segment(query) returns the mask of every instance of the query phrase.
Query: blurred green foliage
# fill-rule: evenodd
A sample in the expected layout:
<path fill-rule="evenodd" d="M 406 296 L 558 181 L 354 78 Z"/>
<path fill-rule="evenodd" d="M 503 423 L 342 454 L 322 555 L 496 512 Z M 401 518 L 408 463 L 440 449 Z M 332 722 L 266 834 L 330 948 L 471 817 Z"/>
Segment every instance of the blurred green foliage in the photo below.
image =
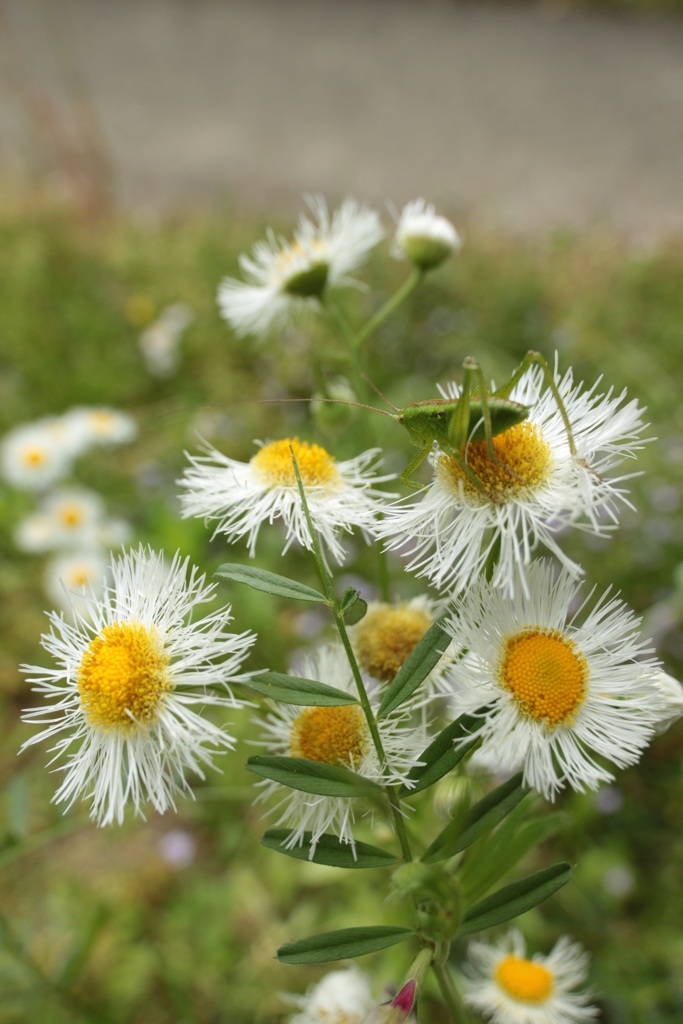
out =
<path fill-rule="evenodd" d="M 18 719 L 30 697 L 17 669 L 19 662 L 46 662 L 37 642 L 44 624 L 40 561 L 15 551 L 12 530 L 32 501 L 5 489 L 0 514 L 0 696 L 3 737 L 0 758 L 5 797 L 0 809 L 0 1019 L 15 1024 L 30 1019 L 52 1024 L 80 1021 L 135 1024 L 262 1024 L 286 1019 L 280 992 L 301 992 L 324 971 L 281 966 L 272 957 L 279 943 L 317 931 L 383 920 L 382 879 L 373 872 L 341 872 L 281 857 L 259 846 L 263 809 L 253 809 L 251 779 L 241 766 L 250 749 L 242 743 L 177 815 L 98 831 L 78 806 L 64 819 L 49 803 L 56 782 L 45 766 L 47 751 L 32 749 L 16 761 L 16 748 L 31 733 Z M 235 458 L 249 459 L 254 439 L 297 434 L 322 442 L 340 459 L 367 447 L 367 425 L 358 410 L 332 406 L 256 404 L 257 400 L 310 396 L 315 386 L 314 361 L 330 376 L 340 371 L 336 341 L 319 319 L 263 344 L 235 340 L 218 316 L 213 296 L 220 277 L 237 272 L 237 255 L 261 235 L 264 226 L 230 211 L 154 225 L 124 220 L 71 220 L 62 212 L 40 206 L 0 213 L 0 429 L 79 404 L 111 404 L 135 414 L 142 429 L 136 444 L 79 463 L 78 479 L 104 493 L 111 512 L 132 519 L 138 539 L 173 552 L 178 547 L 210 571 L 226 558 L 225 546 L 196 521 L 179 520 L 175 482 L 199 432 Z M 681 674 L 683 642 L 676 569 L 683 561 L 683 406 L 680 400 L 683 347 L 683 251 L 675 245 L 633 254 L 607 233 L 525 240 L 479 236 L 473 230 L 461 255 L 435 274 L 369 344 L 368 375 L 396 405 L 436 395 L 435 385 L 458 377 L 463 356 L 476 353 L 488 374 L 501 381 L 531 346 L 574 367 L 576 378 L 628 391 L 646 405 L 657 442 L 647 445 L 637 466 L 646 474 L 633 482 L 634 504 L 614 538 L 605 542 L 567 536 L 566 546 L 600 590 L 612 584 L 642 613 L 670 672 Z M 683 1018 L 681 727 L 680 723 L 655 742 L 640 764 L 599 795 L 564 796 L 557 804 L 570 813 L 567 827 L 524 863 L 525 873 L 564 858 L 577 865 L 573 883 L 521 922 L 533 948 L 546 951 L 563 931 L 582 941 L 593 956 L 592 978 L 607 1024 L 673 1024 Z M 289 655 L 315 636 L 331 637 L 327 624 L 277 599 L 220 583 L 220 598 L 233 601 L 236 629 L 253 628 L 262 638 L 250 666 L 286 670 Z M 168 382 L 148 377 L 136 344 L 141 328 L 163 304 L 179 300 L 192 306 L 197 319 L 184 340 L 182 370 Z M 368 315 L 405 278 L 406 268 L 379 253 L 364 276 L 374 290 L 342 296 L 353 321 Z M 309 561 L 296 551 L 279 560 L 282 539 L 273 528 L 259 538 L 258 563 L 316 585 Z M 395 423 L 369 416 L 392 469 L 400 470 L 414 452 Z M 406 965 L 406 951 L 397 947 L 370 959 L 378 986 L 397 980 Z M 361 590 L 371 596 L 376 583 L 360 544 L 341 576 L 362 575 Z M 392 561 L 394 596 L 419 594 L 422 586 Z M 242 738 L 254 735 L 246 712 L 232 726 Z M 423 1021 L 440 1021 L 436 1002 L 424 1008 Z M 187 863 L 170 863 L 173 846 L 186 850 Z M 428 825 L 433 812 L 428 809 L 412 826 Z M 234 547 L 229 560 L 247 558 L 243 547 Z"/>

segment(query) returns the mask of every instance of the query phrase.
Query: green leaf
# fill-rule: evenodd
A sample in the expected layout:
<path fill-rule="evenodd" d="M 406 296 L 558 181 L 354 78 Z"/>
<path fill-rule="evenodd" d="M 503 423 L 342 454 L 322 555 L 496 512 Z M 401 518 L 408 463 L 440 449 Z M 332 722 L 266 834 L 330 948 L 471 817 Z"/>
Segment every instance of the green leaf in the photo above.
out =
<path fill-rule="evenodd" d="M 512 778 L 494 790 L 472 807 L 463 822 L 456 820 L 448 824 L 423 855 L 421 860 L 426 863 L 432 863 L 448 858 L 465 849 L 485 833 L 491 830 L 512 811 L 528 792 L 522 781 L 523 773 L 519 772 Z"/>
<path fill-rule="evenodd" d="M 241 684 L 262 695 L 284 703 L 302 706 L 336 706 L 358 704 L 358 700 L 352 695 L 319 681 L 299 678 L 276 672 L 264 672 Z"/>
<path fill-rule="evenodd" d="M 379 721 L 405 701 L 417 688 L 435 666 L 451 642 L 451 638 L 442 628 L 439 623 L 434 623 L 415 647 L 388 688 L 377 712 L 377 717 Z"/>
<path fill-rule="evenodd" d="M 371 926 L 350 928 L 316 935 L 281 946 L 277 952 L 277 958 L 282 962 L 292 964 L 303 964 L 322 963 L 365 955 L 407 940 L 414 934 L 412 929 L 390 926 Z"/>
<path fill-rule="evenodd" d="M 247 584 L 254 589 L 286 598 L 328 604 L 327 599 L 319 592 L 309 587 L 280 575 L 258 568 L 237 563 L 227 563 L 220 566 L 216 571 L 216 575 L 238 582 Z"/>
<path fill-rule="evenodd" d="M 459 873 L 463 895 L 468 904 L 482 896 L 532 850 L 539 846 L 544 840 L 559 830 L 568 821 L 568 816 L 560 812 L 535 818 L 520 826 L 517 811 L 524 815 L 528 810 L 525 799 L 493 835 L 479 841 L 478 845 L 471 847 Z"/>
<path fill-rule="evenodd" d="M 249 758 L 246 765 L 248 770 L 294 789 L 319 795 L 338 797 L 378 796 L 383 789 L 376 783 L 363 777 L 343 766 L 335 766 L 320 762 L 280 755 L 256 755 Z"/>
<path fill-rule="evenodd" d="M 360 597 L 360 592 L 351 587 L 347 587 L 342 597 L 340 605 L 340 611 L 345 621 L 349 625 L 354 625 L 364 617 L 367 611 L 367 602 Z"/>
<path fill-rule="evenodd" d="M 288 848 L 282 845 L 291 834 L 289 829 L 277 828 L 267 830 L 260 841 L 264 846 L 291 857 L 319 864 L 350 869 L 373 868 L 390 866 L 397 863 L 397 857 L 383 850 L 366 843 L 355 842 L 355 858 L 351 844 L 343 843 L 334 835 L 324 834 L 318 839 L 313 856 L 309 857 L 312 832 L 303 833 L 303 844 Z"/>
<path fill-rule="evenodd" d="M 456 741 L 469 735 L 479 722 L 475 716 L 462 716 L 445 728 L 419 756 L 417 760 L 425 763 L 412 767 L 407 778 L 415 782 L 414 787 L 401 786 L 400 797 L 408 796 L 430 787 L 459 763 L 462 759 L 478 742 L 478 738 L 472 738 L 470 742 L 456 743 Z"/>
<path fill-rule="evenodd" d="M 571 866 L 565 863 L 559 863 L 536 872 L 519 881 L 503 887 L 469 909 L 458 934 L 462 936 L 485 929 L 517 917 L 542 902 L 568 882 L 572 875 Z"/>
<path fill-rule="evenodd" d="M 339 609 L 342 615 L 354 605 L 360 596 L 360 592 L 351 586 L 348 586 L 343 593 L 340 603 Z"/>

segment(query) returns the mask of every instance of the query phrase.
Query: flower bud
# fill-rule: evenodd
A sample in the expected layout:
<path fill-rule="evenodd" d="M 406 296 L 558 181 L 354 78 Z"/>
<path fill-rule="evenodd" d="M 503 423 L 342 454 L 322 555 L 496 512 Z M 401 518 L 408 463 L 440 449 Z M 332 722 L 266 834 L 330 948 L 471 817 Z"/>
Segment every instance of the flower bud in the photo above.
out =
<path fill-rule="evenodd" d="M 407 257 L 415 266 L 424 271 L 437 267 L 462 245 L 457 232 L 451 223 L 445 218 L 436 214 L 433 204 L 427 205 L 423 199 L 417 199 L 404 207 L 399 220 L 392 253 L 397 258 Z"/>
<path fill-rule="evenodd" d="M 362 1024 L 403 1024 L 407 1021 L 417 1021 L 414 1011 L 418 989 L 417 980 L 412 978 L 407 981 L 393 1000 L 374 1009 L 363 1019 Z"/>

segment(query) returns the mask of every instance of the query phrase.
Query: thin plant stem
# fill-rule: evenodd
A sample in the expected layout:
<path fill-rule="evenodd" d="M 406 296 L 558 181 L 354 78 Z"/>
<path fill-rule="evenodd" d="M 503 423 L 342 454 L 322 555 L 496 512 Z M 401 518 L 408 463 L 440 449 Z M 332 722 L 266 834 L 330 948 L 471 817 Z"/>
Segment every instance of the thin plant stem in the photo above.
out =
<path fill-rule="evenodd" d="M 313 553 L 328 605 L 331 610 L 354 677 L 360 701 L 382 769 L 386 768 L 387 760 L 376 720 L 372 710 L 366 688 L 354 654 L 339 605 L 333 590 L 331 577 L 324 560 L 317 535 L 312 522 L 298 465 L 292 446 L 289 446 L 299 491 L 313 547 Z M 407 832 L 396 794 L 390 786 L 386 786 L 385 790 L 389 803 L 396 832 L 404 859 L 409 862 L 413 859 Z"/>
<path fill-rule="evenodd" d="M 459 992 L 454 982 L 448 967 L 433 961 L 431 966 L 435 974 L 444 1000 L 450 1012 L 453 1024 L 470 1024 L 470 1019 Z"/>
<path fill-rule="evenodd" d="M 337 326 L 347 345 L 346 356 L 353 371 L 355 390 L 360 400 L 365 402 L 369 394 L 360 357 L 355 333 L 341 311 L 334 303 L 323 301 L 324 308 Z M 366 418 L 368 412 L 364 411 L 364 415 Z"/>
<path fill-rule="evenodd" d="M 424 271 L 416 267 L 410 276 L 403 284 L 368 321 L 365 325 L 356 335 L 354 341 L 355 347 L 360 350 L 363 345 L 388 318 L 416 289 L 424 277 Z"/>

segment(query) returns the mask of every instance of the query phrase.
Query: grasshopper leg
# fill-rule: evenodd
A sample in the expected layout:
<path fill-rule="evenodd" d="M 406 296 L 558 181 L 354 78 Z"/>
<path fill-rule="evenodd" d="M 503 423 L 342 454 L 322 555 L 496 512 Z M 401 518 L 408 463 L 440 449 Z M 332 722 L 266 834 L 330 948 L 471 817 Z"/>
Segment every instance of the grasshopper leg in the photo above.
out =
<path fill-rule="evenodd" d="M 415 489 L 422 489 L 424 485 L 418 482 L 410 479 L 413 474 L 427 457 L 432 449 L 432 445 L 428 442 L 420 450 L 404 470 L 400 477 L 401 482 L 406 486 Z"/>
<path fill-rule="evenodd" d="M 570 451 L 573 456 L 577 454 L 570 421 L 563 401 L 551 370 L 546 360 L 540 352 L 530 350 L 526 354 L 508 382 L 495 392 L 496 397 L 507 397 L 528 368 L 532 365 L 539 365 L 543 372 L 546 382 L 552 393 L 563 421 L 567 435 Z"/>
<path fill-rule="evenodd" d="M 488 394 L 482 371 L 477 361 L 472 357 L 468 357 L 464 360 L 463 397 L 467 386 L 468 404 L 469 406 L 470 384 L 472 377 L 476 378 L 479 391 L 479 399 L 481 403 L 487 453 L 489 460 L 519 481 L 519 476 L 505 463 L 498 459 L 493 444 L 493 439 L 491 415 L 488 400 Z M 460 447 L 464 452 L 466 458 L 467 450 L 467 437 Z"/>

